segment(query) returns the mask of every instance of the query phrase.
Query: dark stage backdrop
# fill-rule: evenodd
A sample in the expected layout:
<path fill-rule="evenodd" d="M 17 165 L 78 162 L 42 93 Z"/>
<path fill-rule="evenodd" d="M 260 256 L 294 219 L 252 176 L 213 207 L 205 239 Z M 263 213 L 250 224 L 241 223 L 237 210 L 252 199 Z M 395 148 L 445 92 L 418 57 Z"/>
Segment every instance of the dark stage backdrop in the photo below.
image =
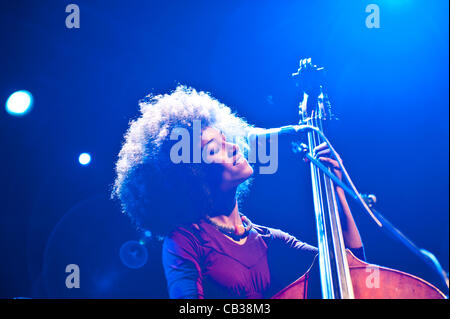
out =
<path fill-rule="evenodd" d="M 138 100 L 149 94 L 166 93 L 180 83 L 208 92 L 256 126 L 275 127 L 296 123 L 299 95 L 290 75 L 296 71 L 300 57 L 313 57 L 313 62 L 327 67 L 330 98 L 340 119 L 327 131 L 360 191 L 377 194 L 379 210 L 395 225 L 420 246 L 434 252 L 447 271 L 449 258 L 448 39 L 448 1 L 374 1 L 380 7 L 380 29 L 367 29 L 365 8 L 371 1 L 97 1 L 75 0 L 80 9 L 80 29 L 67 29 L 65 23 L 67 1 L 16 1 L 1 1 L 0 8 L 1 60 L 0 95 L 3 104 L 12 92 L 25 88 L 34 95 L 34 109 L 24 117 L 11 117 L 3 110 L 0 114 L 1 169 L 0 216 L 0 297 L 76 297 L 167 298 L 158 243 L 148 242 L 142 247 L 125 245 L 142 239 L 108 197 L 114 177 L 113 168 L 128 122 L 138 115 Z M 257 176 L 242 209 L 254 222 L 282 229 L 314 245 L 316 241 L 308 167 L 291 153 L 288 145 L 281 150 L 278 173 Z M 352 205 L 369 261 L 417 275 L 441 287 L 437 277 L 414 255 L 381 232 L 356 205 Z M 65 264 L 80 264 L 81 288 L 65 289 Z M 119 254 L 128 248 L 144 264 L 133 267 Z M 78 165 L 78 154 L 86 151 L 93 156 L 89 166 Z"/>

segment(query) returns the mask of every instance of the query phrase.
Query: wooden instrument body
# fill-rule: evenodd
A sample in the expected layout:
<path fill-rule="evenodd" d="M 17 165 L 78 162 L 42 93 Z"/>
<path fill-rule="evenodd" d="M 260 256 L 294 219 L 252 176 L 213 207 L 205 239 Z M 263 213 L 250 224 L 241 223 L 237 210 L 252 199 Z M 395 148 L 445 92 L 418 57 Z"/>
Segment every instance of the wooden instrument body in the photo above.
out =
<path fill-rule="evenodd" d="M 446 297 L 442 292 L 432 285 L 424 280 L 410 274 L 396 270 L 364 262 L 357 258 L 347 249 L 346 254 L 351 276 L 355 299 L 445 299 Z M 314 265 L 314 263 L 307 272 L 294 282 L 276 294 L 272 299 L 307 299 L 308 293 L 308 280 L 311 275 L 311 269 Z"/>

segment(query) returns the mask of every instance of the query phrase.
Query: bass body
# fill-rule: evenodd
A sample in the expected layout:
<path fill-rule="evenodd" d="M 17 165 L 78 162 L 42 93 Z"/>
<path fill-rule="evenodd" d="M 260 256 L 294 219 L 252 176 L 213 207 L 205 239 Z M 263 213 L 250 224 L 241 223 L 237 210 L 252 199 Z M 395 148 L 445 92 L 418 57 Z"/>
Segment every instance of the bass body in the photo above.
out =
<path fill-rule="evenodd" d="M 437 288 L 423 279 L 407 273 L 389 268 L 367 263 L 357 258 L 347 248 L 346 253 L 347 261 L 352 281 L 352 285 L 355 299 L 446 299 L 446 296 Z M 306 273 L 272 297 L 272 299 L 308 299 L 308 287 L 310 279 L 312 275 L 311 269 L 317 266 L 315 260 L 310 268 Z"/>

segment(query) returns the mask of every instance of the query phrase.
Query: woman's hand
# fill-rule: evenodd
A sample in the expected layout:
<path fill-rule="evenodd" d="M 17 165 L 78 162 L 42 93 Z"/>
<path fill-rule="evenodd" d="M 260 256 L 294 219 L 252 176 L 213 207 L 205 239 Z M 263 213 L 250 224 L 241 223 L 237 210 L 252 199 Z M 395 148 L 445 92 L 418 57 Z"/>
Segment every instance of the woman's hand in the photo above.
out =
<path fill-rule="evenodd" d="M 329 167 L 333 169 L 333 173 L 341 180 L 342 180 L 342 172 L 339 165 L 338 161 L 334 158 L 332 156 L 331 151 L 327 144 L 325 142 L 320 144 L 313 149 L 313 156 L 319 160 L 320 162 Z M 338 160 L 339 159 L 342 163 L 342 160 L 337 153 Z"/>

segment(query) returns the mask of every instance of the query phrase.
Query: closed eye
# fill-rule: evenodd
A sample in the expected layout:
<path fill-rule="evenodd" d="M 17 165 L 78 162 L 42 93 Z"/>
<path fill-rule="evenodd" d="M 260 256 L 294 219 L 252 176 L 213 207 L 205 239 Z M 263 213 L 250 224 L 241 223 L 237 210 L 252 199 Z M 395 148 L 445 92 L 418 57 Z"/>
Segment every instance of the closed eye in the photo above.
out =
<path fill-rule="evenodd" d="M 208 154 L 212 156 L 213 155 L 217 154 L 220 150 L 221 149 L 219 148 L 224 146 L 225 139 L 226 141 L 224 134 L 223 136 L 222 132 L 220 137 L 217 137 L 217 136 L 210 139 L 204 146 L 204 148 L 211 145 L 215 145 L 215 147 L 211 147 L 208 151 Z"/>
<path fill-rule="evenodd" d="M 211 155 L 214 155 L 218 153 L 219 152 L 219 148 L 217 147 L 213 148 L 212 147 L 209 151 L 210 156 Z"/>

